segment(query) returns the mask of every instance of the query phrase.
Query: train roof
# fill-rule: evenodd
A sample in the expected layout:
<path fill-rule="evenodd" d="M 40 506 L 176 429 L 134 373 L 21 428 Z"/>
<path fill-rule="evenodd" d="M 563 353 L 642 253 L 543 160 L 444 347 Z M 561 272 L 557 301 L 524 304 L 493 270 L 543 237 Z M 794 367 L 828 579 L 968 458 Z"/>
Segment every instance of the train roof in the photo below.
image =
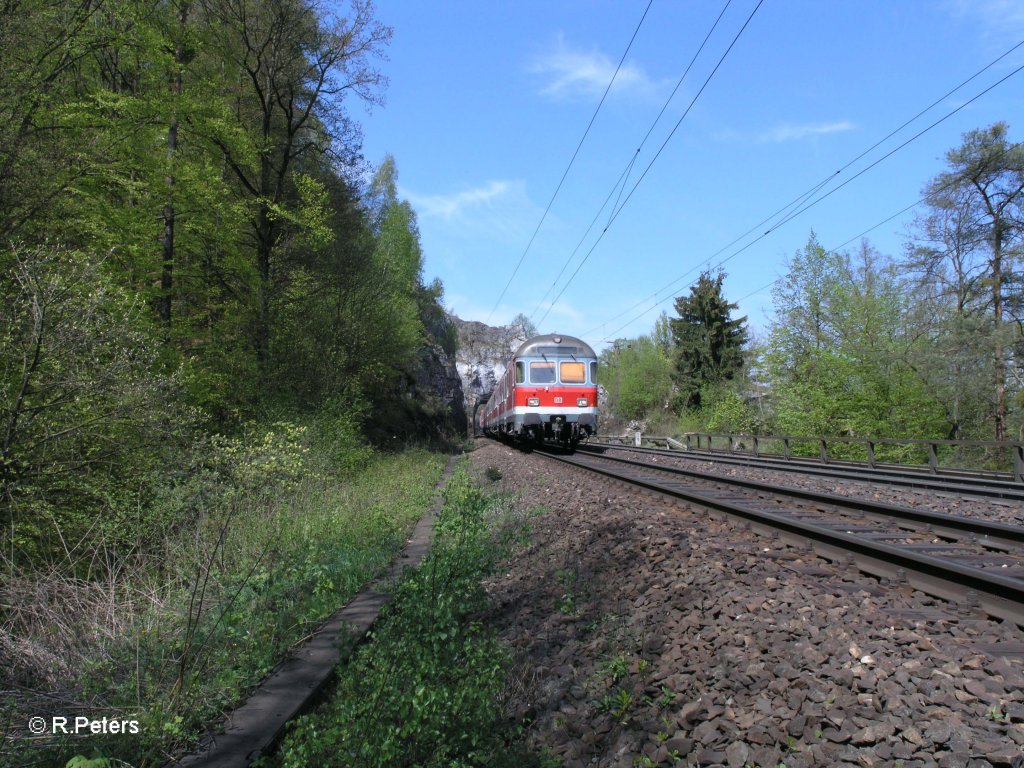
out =
<path fill-rule="evenodd" d="M 516 350 L 515 357 L 584 357 L 589 358 L 596 357 L 594 350 L 585 342 L 575 337 L 559 334 L 548 334 L 530 338 Z"/>

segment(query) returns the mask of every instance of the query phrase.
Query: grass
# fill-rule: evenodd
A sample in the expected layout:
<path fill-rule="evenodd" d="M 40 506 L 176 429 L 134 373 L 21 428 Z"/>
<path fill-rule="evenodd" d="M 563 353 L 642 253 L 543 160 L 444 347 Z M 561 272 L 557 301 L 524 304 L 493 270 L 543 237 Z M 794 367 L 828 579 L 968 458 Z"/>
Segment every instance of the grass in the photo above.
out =
<path fill-rule="evenodd" d="M 81 579 L 76 570 L 60 566 L 23 573 L 6 562 L 0 597 L 5 612 L 0 637 L 0 656 L 19 659 L 5 673 L 4 689 L 19 691 L 5 701 L 0 716 L 4 729 L 0 765 L 63 765 L 73 756 L 95 760 L 95 765 L 163 765 L 169 753 L 192 742 L 205 726 L 236 703 L 298 642 L 389 562 L 414 522 L 426 509 L 447 457 L 416 450 L 395 456 L 362 454 L 358 465 L 340 476 L 312 443 L 263 437 L 252 451 L 237 443 L 224 448 L 224 468 L 197 479 L 174 512 L 186 522 L 166 538 L 160 552 L 116 557 L 98 544 L 91 556 L 102 564 L 103 579 Z M 140 732 L 136 735 L 28 738 L 21 730 L 31 714 L 136 718 Z"/>
<path fill-rule="evenodd" d="M 405 574 L 367 643 L 338 671 L 338 685 L 331 699 L 296 723 L 275 757 L 264 764 L 281 768 L 297 768 L 311 765 L 359 768 L 507 766 L 545 766 L 553 763 L 518 746 L 516 728 L 503 720 L 503 702 L 508 686 L 510 661 L 491 628 L 482 619 L 488 600 L 481 584 L 510 541 L 502 535 L 504 507 L 501 497 L 484 495 L 461 467 L 446 486 L 446 503 L 436 523 L 432 550 L 420 567 Z"/>

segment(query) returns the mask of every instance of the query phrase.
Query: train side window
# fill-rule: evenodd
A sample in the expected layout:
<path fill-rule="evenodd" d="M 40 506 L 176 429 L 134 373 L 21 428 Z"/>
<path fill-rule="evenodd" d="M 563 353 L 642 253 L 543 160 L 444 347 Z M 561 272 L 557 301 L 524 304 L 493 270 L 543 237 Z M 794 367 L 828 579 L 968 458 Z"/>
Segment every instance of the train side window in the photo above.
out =
<path fill-rule="evenodd" d="M 555 374 L 555 362 L 530 362 L 530 382 L 536 384 L 547 384 L 554 383 L 556 379 Z"/>
<path fill-rule="evenodd" d="M 523 384 L 525 381 L 525 364 L 522 362 L 516 362 L 515 367 L 515 384 Z"/>
<path fill-rule="evenodd" d="M 590 364 L 590 379 L 591 383 L 596 384 L 598 379 L 597 378 L 597 367 L 598 365 L 596 361 L 592 361 Z"/>
<path fill-rule="evenodd" d="M 584 362 L 571 362 L 565 361 L 560 363 L 560 379 L 563 384 L 581 384 L 585 383 L 586 369 Z"/>

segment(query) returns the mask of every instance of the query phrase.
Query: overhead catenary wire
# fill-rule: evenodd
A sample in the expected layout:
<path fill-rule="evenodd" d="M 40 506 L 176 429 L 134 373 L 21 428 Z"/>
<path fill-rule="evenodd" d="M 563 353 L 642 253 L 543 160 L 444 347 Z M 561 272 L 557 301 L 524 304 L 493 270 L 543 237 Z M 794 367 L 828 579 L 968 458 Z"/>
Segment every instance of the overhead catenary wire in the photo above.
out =
<path fill-rule="evenodd" d="M 802 204 L 844 171 L 946 99 L 1012 53 L 1024 44 L 1022 40 L 974 74 L 936 100 L 836 171 L 717 251 L 697 265 L 609 320 L 587 331 L 584 335 L 589 335 L 653 299 L 655 303 L 607 336 L 612 336 L 620 331 L 669 298 L 657 299 L 659 294 L 672 288 L 702 265 L 710 265 L 714 258 L 784 212 L 800 205 L 748 243 L 717 263 L 715 267 L 720 267 L 767 236 L 853 181 L 969 105 L 1023 70 L 1023 64 L 947 113 L 837 186 L 808 203 Z M 922 199 L 886 220 L 890 220 L 921 204 Z M 883 222 L 866 231 L 870 231 L 887 222 Z"/>
<path fill-rule="evenodd" d="M 651 7 L 653 0 L 649 0 L 647 5 L 620 60 L 578 144 L 527 245 L 519 259 L 511 275 L 487 317 L 488 322 L 515 278 L 522 264 L 545 220 L 567 177 L 608 95 Z"/>
<path fill-rule="evenodd" d="M 862 238 L 871 232 L 901 216 L 923 203 L 928 198 L 921 198 L 884 219 L 832 249 L 825 251 L 830 254 L 837 252 L 851 243 Z M 655 302 L 640 313 L 610 333 L 606 334 L 602 341 L 606 343 L 612 343 L 616 334 L 636 321 L 645 314 L 656 308 L 670 298 L 675 298 L 670 295 L 657 301 L 657 293 L 652 296 L 635 305 L 631 309 L 635 308 L 650 299 L 655 299 Z M 743 301 L 775 285 L 778 279 L 777 277 L 771 281 L 737 299 L 736 302 Z M 584 334 L 586 336 L 603 326 L 599 326 Z M 614 318 L 621 317 L 624 312 Z"/>
<path fill-rule="evenodd" d="M 590 257 L 613 223 L 629 201 L 686 118 L 746 29 L 765 0 L 759 0 L 737 33 L 683 113 L 631 189 L 628 195 L 613 212 L 609 221 L 573 273 L 537 324 L 541 324 Z"/>
<path fill-rule="evenodd" d="M 695 53 L 637 147 L 630 157 L 623 170 L 574 249 L 565 260 L 558 274 L 547 289 L 530 315 L 534 317 L 543 305 L 548 296 L 554 290 L 565 271 L 584 243 L 613 196 L 618 190 L 618 197 L 612 207 L 613 214 L 618 207 L 629 176 L 643 148 L 661 119 L 724 16 L 731 4 L 732 0 L 726 0 L 725 4 Z"/>

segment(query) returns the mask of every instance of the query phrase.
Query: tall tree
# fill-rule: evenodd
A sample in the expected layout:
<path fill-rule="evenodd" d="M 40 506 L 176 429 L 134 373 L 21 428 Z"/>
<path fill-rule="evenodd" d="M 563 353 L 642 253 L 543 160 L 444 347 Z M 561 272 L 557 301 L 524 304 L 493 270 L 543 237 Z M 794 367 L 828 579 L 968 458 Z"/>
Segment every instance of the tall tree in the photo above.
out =
<path fill-rule="evenodd" d="M 743 367 L 743 348 L 747 340 L 746 317 L 734 319 L 730 315 L 738 306 L 727 301 L 722 294 L 722 284 L 726 275 L 720 271 L 713 278 L 709 271 L 704 271 L 692 287 L 688 296 L 675 299 L 675 307 L 678 317 L 669 320 L 675 348 L 676 362 L 675 378 L 680 392 L 680 403 L 687 408 L 699 408 L 701 404 L 701 388 L 731 378 Z"/>
<path fill-rule="evenodd" d="M 272 273 L 277 249 L 289 223 L 296 223 L 294 206 L 297 196 L 292 172 L 304 162 L 315 163 L 319 157 L 355 153 L 354 129 L 341 109 L 341 101 L 349 92 L 370 103 L 380 101 L 385 78 L 371 65 L 391 36 L 391 29 L 375 21 L 370 0 L 352 0 L 349 18 L 330 18 L 311 0 L 208 0 L 208 6 L 219 23 L 221 55 L 235 67 L 240 81 L 235 92 L 237 120 L 248 139 L 248 151 L 239 151 L 221 137 L 216 138 L 243 194 L 250 200 L 252 244 L 257 276 L 254 346 L 261 365 L 268 361 L 271 324 Z"/>
<path fill-rule="evenodd" d="M 999 122 L 987 128 L 964 133 L 962 146 L 948 151 L 946 158 L 949 169 L 934 178 L 925 189 L 929 212 L 918 224 L 926 244 L 916 250 L 917 262 L 929 277 L 938 278 L 949 286 L 955 314 L 962 319 L 980 306 L 989 320 L 992 387 L 992 416 L 995 440 L 1005 440 L 1007 435 L 1007 359 L 1015 334 L 1014 328 L 1006 328 L 1007 302 L 1006 289 L 1022 256 L 1024 244 L 1024 144 L 1009 142 L 1007 123 Z"/>

